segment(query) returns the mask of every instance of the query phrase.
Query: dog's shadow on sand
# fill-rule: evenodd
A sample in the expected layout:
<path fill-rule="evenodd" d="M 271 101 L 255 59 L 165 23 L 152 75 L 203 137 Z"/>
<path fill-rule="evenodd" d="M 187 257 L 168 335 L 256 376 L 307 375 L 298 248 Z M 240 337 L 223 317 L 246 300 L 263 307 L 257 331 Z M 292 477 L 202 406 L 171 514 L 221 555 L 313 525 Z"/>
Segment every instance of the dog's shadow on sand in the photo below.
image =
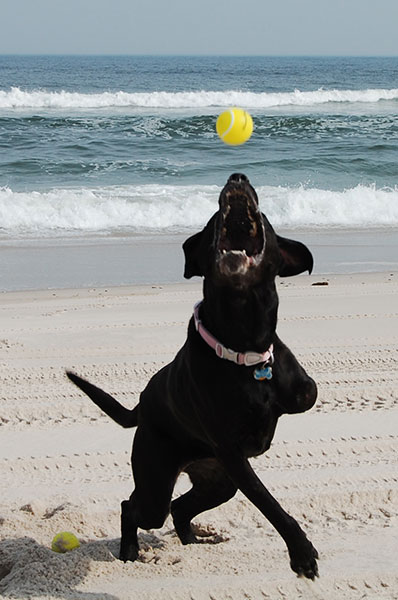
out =
<path fill-rule="evenodd" d="M 80 589 L 86 582 L 88 574 L 96 571 L 108 580 L 112 567 L 109 563 L 114 563 L 114 568 L 117 576 L 119 561 L 120 538 L 90 541 L 82 544 L 78 549 L 62 554 L 56 553 L 47 546 L 40 544 L 31 537 L 18 537 L 0 541 L 0 597 L 26 599 L 34 597 L 47 596 L 67 600 L 119 600 L 115 595 L 103 592 L 87 592 Z M 176 536 L 174 529 L 169 529 L 161 537 L 151 532 L 140 533 L 139 542 L 142 553 L 139 558 L 138 562 L 150 562 L 153 558 L 153 551 L 162 552 L 168 544 L 167 538 Z M 227 540 L 228 536 L 216 535 L 212 528 L 195 525 L 194 529 L 199 538 L 199 543 L 216 544 Z"/>
<path fill-rule="evenodd" d="M 93 571 L 93 563 L 109 563 L 115 561 L 120 540 L 95 541 L 82 544 L 80 548 L 63 554 L 57 554 L 47 547 L 28 537 L 21 537 L 4 540 L 0 542 L 0 596 L 4 598 L 30 598 L 40 596 L 49 596 L 62 599 L 75 600 L 119 600 L 116 596 L 102 592 L 85 592 L 78 589 L 84 582 L 88 573 Z"/>

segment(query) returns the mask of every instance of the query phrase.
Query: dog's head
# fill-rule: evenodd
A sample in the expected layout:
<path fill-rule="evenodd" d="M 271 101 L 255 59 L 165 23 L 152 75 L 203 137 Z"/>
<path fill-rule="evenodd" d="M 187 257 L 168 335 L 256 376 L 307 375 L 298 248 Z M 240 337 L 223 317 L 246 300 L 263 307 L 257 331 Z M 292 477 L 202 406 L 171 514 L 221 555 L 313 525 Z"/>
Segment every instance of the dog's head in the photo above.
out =
<path fill-rule="evenodd" d="M 183 246 L 185 257 L 185 267 L 184 276 L 188 278 L 195 276 L 212 277 L 213 281 L 240 288 L 255 285 L 265 280 L 273 280 L 277 274 L 284 277 L 312 270 L 313 260 L 311 253 L 304 244 L 276 235 L 265 215 L 260 211 L 256 192 L 245 175 L 237 173 L 230 176 L 219 197 L 219 210 L 210 220 L 202 231 L 187 239 Z"/>

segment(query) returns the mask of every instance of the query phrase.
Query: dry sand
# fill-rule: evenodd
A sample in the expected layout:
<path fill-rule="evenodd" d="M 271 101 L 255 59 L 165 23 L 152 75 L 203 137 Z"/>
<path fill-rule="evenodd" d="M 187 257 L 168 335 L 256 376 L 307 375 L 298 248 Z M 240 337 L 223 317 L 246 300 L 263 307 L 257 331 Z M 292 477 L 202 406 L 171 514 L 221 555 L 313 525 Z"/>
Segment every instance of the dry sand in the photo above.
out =
<path fill-rule="evenodd" d="M 127 406 L 133 406 L 151 374 L 172 358 L 183 341 L 194 302 L 201 297 L 200 284 L 78 290 L 3 293 L 0 297 L 0 482 L 0 594 L 5 598 L 110 599 L 129 600 L 290 598 L 321 599 L 398 598 L 398 488 L 397 455 L 398 447 L 397 340 L 398 276 L 389 274 L 302 277 L 279 281 L 280 303 L 279 333 L 319 384 L 319 401 L 308 414 L 282 417 L 270 451 L 253 462 L 254 468 L 282 505 L 298 519 L 320 553 L 320 577 L 314 584 L 298 578 L 291 572 L 284 543 L 260 513 L 240 494 L 226 504 L 195 519 L 203 544 L 185 547 L 179 543 L 169 519 L 161 530 L 140 533 L 141 553 L 137 563 L 124 564 L 115 558 L 118 550 L 120 501 L 130 495 L 132 484 L 129 460 L 132 432 L 120 429 L 64 378 L 64 368 L 71 368 L 109 391 Z M 53 535 L 61 530 L 75 531 L 83 546 L 62 556 L 49 550 Z M 176 495 L 188 487 L 183 476 L 176 487 Z"/>

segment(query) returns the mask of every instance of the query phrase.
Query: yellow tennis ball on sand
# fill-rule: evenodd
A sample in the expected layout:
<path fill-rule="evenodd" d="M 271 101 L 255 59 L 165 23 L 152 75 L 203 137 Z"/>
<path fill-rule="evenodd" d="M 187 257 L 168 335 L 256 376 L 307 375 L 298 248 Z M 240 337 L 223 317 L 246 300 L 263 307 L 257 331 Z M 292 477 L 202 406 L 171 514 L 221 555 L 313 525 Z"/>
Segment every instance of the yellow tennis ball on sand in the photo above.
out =
<path fill-rule="evenodd" d="M 80 547 L 80 542 L 74 534 L 70 532 L 60 532 L 52 539 L 51 549 L 56 552 L 60 553 L 64 553 L 74 549 Z"/>
<path fill-rule="evenodd" d="M 241 108 L 233 107 L 221 113 L 217 119 L 216 126 L 216 130 L 221 140 L 230 145 L 239 145 L 244 143 L 251 137 L 253 130 L 253 121 L 251 115 Z"/>

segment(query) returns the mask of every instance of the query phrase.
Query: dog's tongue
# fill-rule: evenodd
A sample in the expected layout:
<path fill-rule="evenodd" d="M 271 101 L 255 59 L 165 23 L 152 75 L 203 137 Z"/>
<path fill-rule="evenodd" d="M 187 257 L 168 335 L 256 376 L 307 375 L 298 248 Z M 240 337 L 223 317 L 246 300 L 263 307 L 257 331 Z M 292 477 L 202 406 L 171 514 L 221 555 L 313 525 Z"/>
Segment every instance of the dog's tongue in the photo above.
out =
<path fill-rule="evenodd" d="M 221 256 L 220 265 L 220 270 L 226 275 L 232 275 L 246 272 L 247 268 L 253 263 L 252 257 L 247 256 L 245 252 L 232 250 L 232 251 L 227 252 Z"/>

